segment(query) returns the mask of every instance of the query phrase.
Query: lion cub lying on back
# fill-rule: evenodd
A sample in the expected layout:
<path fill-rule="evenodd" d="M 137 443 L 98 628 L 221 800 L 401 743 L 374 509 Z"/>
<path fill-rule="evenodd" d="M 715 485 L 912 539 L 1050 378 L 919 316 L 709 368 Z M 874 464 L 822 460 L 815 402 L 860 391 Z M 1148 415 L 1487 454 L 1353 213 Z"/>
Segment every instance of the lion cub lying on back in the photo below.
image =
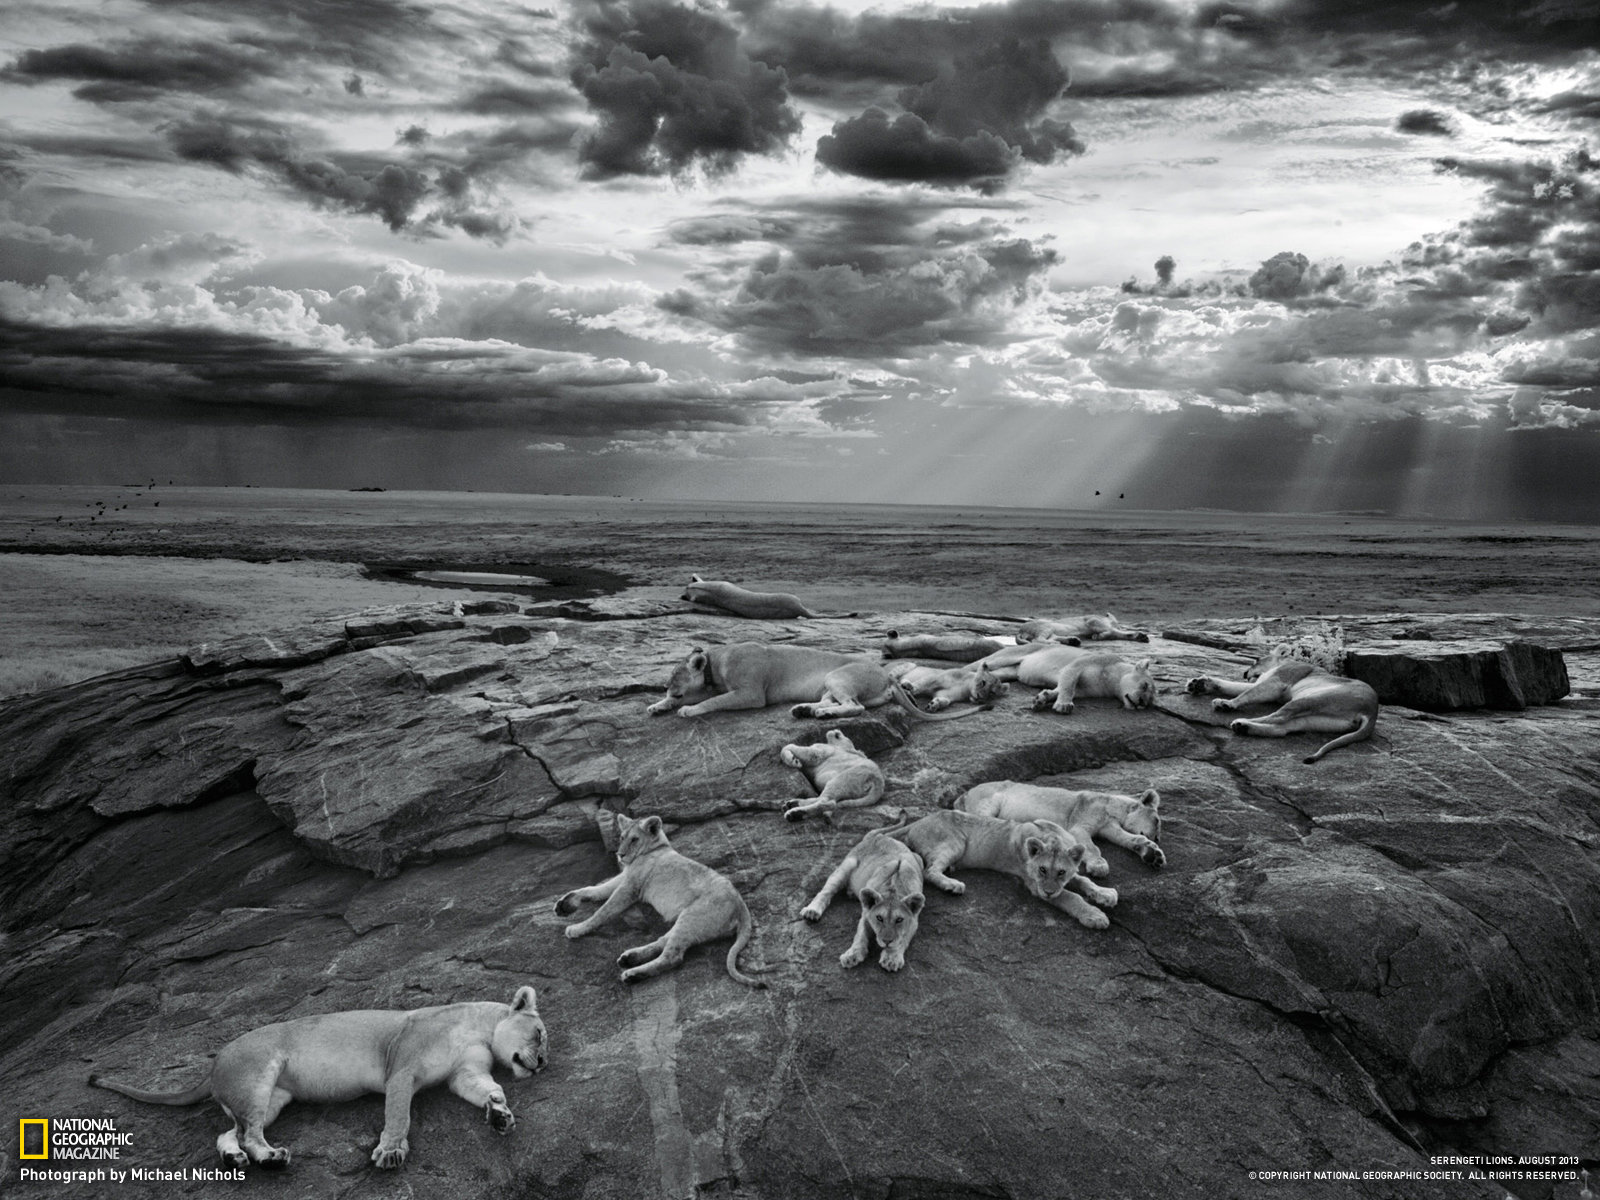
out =
<path fill-rule="evenodd" d="M 917 931 L 919 916 L 925 903 L 922 860 L 909 847 L 878 829 L 866 835 L 846 856 L 801 914 L 809 923 L 818 921 L 842 886 L 860 899 L 861 913 L 852 945 L 840 956 L 840 965 L 847 969 L 861 964 L 869 951 L 873 936 L 881 948 L 879 963 L 886 971 L 899 971 L 904 964 L 906 951 Z"/>
<path fill-rule="evenodd" d="M 264 1132 L 290 1101 L 322 1103 L 351 1100 L 372 1092 L 385 1094 L 385 1122 L 371 1161 L 380 1168 L 398 1168 L 409 1153 L 410 1102 L 415 1091 L 447 1082 L 452 1092 L 484 1112 L 485 1119 L 502 1134 L 508 1133 L 516 1121 L 490 1071 L 497 1062 L 522 1080 L 545 1066 L 548 1040 L 531 985 L 517 989 L 512 1003 L 468 1002 L 410 1010 L 359 1010 L 308 1016 L 263 1026 L 237 1037 L 218 1052 L 206 1081 L 184 1093 L 147 1092 L 92 1075 L 87 1082 L 147 1103 L 183 1106 L 214 1096 L 234 1125 L 217 1138 L 217 1150 L 225 1166 L 288 1167 L 290 1150 L 268 1144 Z"/>
<path fill-rule="evenodd" d="M 765 987 L 765 982 L 740 973 L 736 959 L 751 937 L 753 925 L 747 906 L 730 881 L 716 871 L 671 849 L 659 815 L 633 820 L 618 813 L 618 858 L 623 871 L 600 884 L 567 892 L 554 903 L 557 915 L 572 914 L 582 901 L 601 901 L 601 907 L 586 920 L 565 927 L 568 939 L 581 938 L 642 900 L 672 925 L 663 936 L 653 942 L 624 951 L 618 959 L 624 982 L 655 975 L 680 964 L 689 947 L 734 933 L 735 939 L 726 959 L 726 970 L 734 980 L 752 987 Z"/>
<path fill-rule="evenodd" d="M 868 807 L 881 800 L 886 781 L 880 767 L 857 749 L 851 740 L 839 729 L 829 729 L 825 742 L 811 745 L 787 744 L 780 750 L 780 760 L 787 766 L 800 769 L 819 792 L 814 800 L 791 800 L 785 807 L 784 815 L 787 820 L 798 821 L 809 815 L 820 813 L 831 822 L 837 807 Z"/>
<path fill-rule="evenodd" d="M 926 667 L 900 661 L 886 664 L 887 671 L 897 679 L 913 697 L 930 697 L 927 705 L 928 711 L 940 711 L 959 701 L 987 706 L 1008 692 L 1008 685 L 980 662 L 964 667 L 945 669 Z"/>
<path fill-rule="evenodd" d="M 1093 841 L 1095 835 L 1135 853 L 1148 865 L 1159 870 L 1167 862 L 1160 845 L 1159 792 L 1150 788 L 1138 797 L 1113 792 L 1065 789 L 1010 781 L 996 781 L 975 786 L 955 802 L 954 809 L 1015 821 L 1050 820 L 1064 827 L 1087 849 L 1083 871 L 1094 878 L 1105 878 L 1110 868 Z"/>
<path fill-rule="evenodd" d="M 1107 928 L 1110 918 L 1075 893 L 1080 892 L 1102 907 L 1115 906 L 1118 896 L 1113 889 L 1102 888 L 1078 873 L 1087 849 L 1059 825 L 1049 821 L 1013 822 L 967 812 L 940 810 L 908 824 L 883 831 L 902 840 L 923 859 L 925 880 L 946 891 L 957 894 L 964 892 L 966 886 L 945 873 L 954 866 L 983 868 L 1010 874 L 1022 880 L 1030 894 L 1068 913 L 1088 928 Z"/>
<path fill-rule="evenodd" d="M 1307 661 L 1287 658 L 1288 647 L 1281 646 L 1246 670 L 1243 683 L 1203 676 L 1190 679 L 1185 687 L 1190 694 L 1221 696 L 1212 703 L 1216 711 L 1233 711 L 1248 704 L 1277 703 L 1282 706 L 1262 718 L 1233 720 L 1229 727 L 1235 734 L 1280 737 L 1303 731 L 1341 734 L 1304 759 L 1305 764 L 1314 763 L 1336 748 L 1371 737 L 1380 710 L 1377 692 L 1366 682 L 1335 675 Z"/>

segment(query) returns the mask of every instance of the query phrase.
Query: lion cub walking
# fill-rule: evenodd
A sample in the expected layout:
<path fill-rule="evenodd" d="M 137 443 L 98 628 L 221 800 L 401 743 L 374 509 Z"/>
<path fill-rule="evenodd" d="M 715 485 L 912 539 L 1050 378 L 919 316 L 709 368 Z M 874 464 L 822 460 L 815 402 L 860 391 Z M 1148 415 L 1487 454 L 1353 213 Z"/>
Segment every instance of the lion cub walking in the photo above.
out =
<path fill-rule="evenodd" d="M 735 939 L 726 959 L 727 972 L 734 980 L 751 987 L 766 987 L 764 982 L 739 972 L 737 958 L 751 937 L 753 924 L 748 908 L 732 883 L 716 871 L 671 849 L 659 815 L 633 820 L 619 813 L 617 856 L 623 870 L 603 883 L 567 892 L 554 903 L 557 915 L 572 914 L 583 901 L 601 902 L 601 907 L 587 919 L 565 927 L 565 936 L 575 940 L 617 917 L 636 902 L 645 902 L 671 924 L 666 933 L 651 943 L 623 951 L 618 960 L 624 982 L 662 973 L 679 964 L 690 947 L 734 933 Z"/>
<path fill-rule="evenodd" d="M 925 903 L 922 859 L 906 845 L 879 829 L 868 833 L 846 856 L 800 915 L 809 922 L 817 922 L 842 887 L 860 900 L 861 914 L 851 946 L 839 957 L 840 965 L 849 970 L 865 960 L 874 937 L 881 948 L 879 963 L 886 971 L 899 971 L 904 965 L 906 952 L 917 931 L 920 913 Z"/>
<path fill-rule="evenodd" d="M 824 742 L 810 745 L 791 743 L 781 748 L 780 759 L 784 765 L 801 770 L 819 793 L 813 800 L 790 800 L 784 808 L 784 817 L 792 822 L 820 812 L 830 823 L 838 807 L 868 807 L 880 801 L 885 788 L 885 778 L 880 767 L 857 749 L 848 736 L 838 729 L 829 729 Z"/>

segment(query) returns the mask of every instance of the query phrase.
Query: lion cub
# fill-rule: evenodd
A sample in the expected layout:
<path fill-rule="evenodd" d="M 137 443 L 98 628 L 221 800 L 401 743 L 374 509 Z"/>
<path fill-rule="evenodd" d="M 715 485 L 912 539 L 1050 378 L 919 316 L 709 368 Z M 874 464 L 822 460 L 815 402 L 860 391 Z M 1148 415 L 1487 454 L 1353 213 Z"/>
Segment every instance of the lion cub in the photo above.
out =
<path fill-rule="evenodd" d="M 881 768 L 858 750 L 848 736 L 838 729 L 829 729 L 824 742 L 810 745 L 791 743 L 781 748 L 780 759 L 784 765 L 801 770 L 820 793 L 812 800 L 792 800 L 785 806 L 784 815 L 787 820 L 798 821 L 809 815 L 820 813 L 831 823 L 838 807 L 866 807 L 878 803 L 884 791 L 885 781 Z"/>
<path fill-rule="evenodd" d="M 146 1103 L 185 1106 L 213 1096 L 234 1124 L 215 1141 L 223 1166 L 288 1167 L 290 1150 L 270 1145 L 264 1133 L 291 1100 L 320 1104 L 351 1100 L 374 1091 L 385 1094 L 385 1125 L 370 1160 L 381 1169 L 399 1168 L 409 1153 L 410 1104 L 415 1091 L 445 1083 L 452 1092 L 484 1112 L 485 1119 L 502 1135 L 516 1124 L 502 1088 L 492 1077 L 491 1067 L 497 1063 L 522 1080 L 545 1067 L 548 1035 L 537 1008 L 535 988 L 518 987 L 511 1003 L 468 1002 L 410 1010 L 358 1010 L 307 1016 L 259 1027 L 230 1041 L 218 1052 L 206 1080 L 185 1093 L 150 1092 L 91 1075 L 88 1082 Z"/>
<path fill-rule="evenodd" d="M 766 987 L 764 982 L 741 973 L 736 959 L 752 935 L 753 923 L 748 908 L 730 881 L 716 871 L 671 849 L 659 815 L 633 820 L 618 813 L 618 859 L 622 867 L 621 873 L 599 884 L 567 892 L 555 902 L 555 913 L 567 916 L 582 902 L 597 901 L 602 905 L 586 920 L 567 926 L 564 934 L 571 939 L 583 937 L 636 903 L 645 902 L 672 925 L 663 936 L 650 943 L 623 951 L 617 961 L 624 969 L 620 977 L 626 982 L 654 975 L 680 964 L 688 948 L 732 933 L 736 936 L 725 961 L 728 974 L 735 980 L 750 987 Z"/>
<path fill-rule="evenodd" d="M 919 916 L 925 902 L 922 859 L 909 847 L 878 829 L 865 836 L 846 856 L 800 915 L 809 922 L 818 922 L 841 887 L 860 900 L 861 913 L 852 944 L 839 958 L 841 967 L 851 969 L 865 960 L 874 937 L 881 948 L 879 963 L 888 972 L 902 969 L 906 952 L 917 931 Z"/>
<path fill-rule="evenodd" d="M 1148 866 L 1159 870 L 1167 862 L 1159 843 L 1161 826 L 1159 792 L 1149 788 L 1138 797 L 1114 792 L 1066 789 L 1011 781 L 995 781 L 974 786 L 953 804 L 956 809 L 1015 821 L 1050 820 L 1066 828 L 1087 849 L 1083 872 L 1096 879 L 1104 878 L 1111 869 L 1093 842 L 1096 836 L 1136 853 Z"/>
<path fill-rule="evenodd" d="M 1249 704 L 1276 703 L 1282 706 L 1263 717 L 1254 719 L 1238 718 L 1228 726 L 1234 734 L 1279 737 L 1302 731 L 1340 734 L 1302 761 L 1313 764 L 1336 748 L 1371 737 L 1380 710 L 1377 692 L 1366 682 L 1339 676 L 1311 663 L 1286 657 L 1289 647 L 1280 645 L 1272 654 L 1262 658 L 1245 671 L 1243 683 L 1204 676 L 1188 680 L 1185 690 L 1194 695 L 1218 695 L 1212 706 L 1217 711 L 1232 711 Z"/>
<path fill-rule="evenodd" d="M 1078 648 L 1047 641 L 1010 646 L 980 662 L 1003 679 L 1014 679 L 1028 686 L 1044 688 L 1034 699 L 1035 710 L 1050 708 L 1058 713 L 1071 714 L 1077 696 L 1118 698 L 1126 709 L 1147 708 L 1153 704 L 1157 690 L 1151 673 L 1152 659 L 1147 657 L 1132 663 L 1111 652 Z"/>
<path fill-rule="evenodd" d="M 904 826 L 893 827 L 885 832 L 902 840 L 923 859 L 925 879 L 943 890 L 960 895 L 966 888 L 962 882 L 949 878 L 945 871 L 956 866 L 982 868 L 1010 874 L 1022 880 L 1030 894 L 1068 913 L 1087 928 L 1104 929 L 1111 923 L 1104 912 L 1083 900 L 1083 895 L 1103 907 L 1115 906 L 1118 898 L 1114 889 L 1102 888 L 1078 873 L 1087 853 L 1085 847 L 1057 823 L 1045 821 L 1016 822 L 960 811 L 940 810 Z"/>
<path fill-rule="evenodd" d="M 991 704 L 1008 692 L 1008 685 L 980 662 L 970 666 L 947 669 L 932 668 L 901 661 L 889 663 L 886 669 L 895 676 L 913 697 L 931 697 L 927 705 L 928 711 L 942 711 L 953 703 L 966 702 L 981 705 Z"/>

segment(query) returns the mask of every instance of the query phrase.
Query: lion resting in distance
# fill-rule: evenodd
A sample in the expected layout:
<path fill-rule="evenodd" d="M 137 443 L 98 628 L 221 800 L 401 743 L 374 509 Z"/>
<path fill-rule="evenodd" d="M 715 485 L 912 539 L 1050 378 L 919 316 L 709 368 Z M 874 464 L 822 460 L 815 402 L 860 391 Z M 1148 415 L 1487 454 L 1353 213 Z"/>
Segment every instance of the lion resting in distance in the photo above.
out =
<path fill-rule="evenodd" d="M 983 711 L 975 708 L 956 713 L 932 714 L 921 711 L 881 664 L 860 656 L 806 647 L 743 642 L 706 649 L 696 647 L 672 672 L 665 697 L 646 709 L 652 716 L 676 710 L 683 718 L 716 711 L 758 709 L 772 704 L 791 703 L 794 717 L 850 717 L 892 701 L 922 720 L 951 720 Z"/>
<path fill-rule="evenodd" d="M 1034 699 L 1034 710 L 1049 708 L 1064 714 L 1072 712 L 1077 696 L 1117 698 L 1128 709 L 1150 707 L 1157 691 L 1150 672 L 1151 658 L 1130 662 L 1113 653 L 1045 642 L 1009 646 L 979 662 L 1004 680 L 1014 679 L 1026 685 L 1044 688 Z"/>
<path fill-rule="evenodd" d="M 1209 676 L 1191 678 L 1185 687 L 1190 694 L 1220 696 L 1212 703 L 1216 711 L 1234 711 L 1245 705 L 1279 703 L 1281 707 L 1262 718 L 1233 720 L 1229 727 L 1235 734 L 1280 737 L 1303 731 L 1341 734 L 1302 761 L 1313 764 L 1336 748 L 1371 737 L 1380 710 L 1377 692 L 1366 682 L 1335 675 L 1311 663 L 1286 657 L 1289 648 L 1280 645 L 1272 654 L 1262 658 L 1244 672 L 1244 681 L 1228 681 Z"/>
<path fill-rule="evenodd" d="M 846 734 L 837 729 L 829 729 L 824 742 L 808 745 L 793 743 L 784 746 L 780 752 L 780 760 L 784 765 L 801 770 L 819 793 L 813 800 L 790 800 L 785 806 L 784 815 L 787 820 L 796 821 L 819 812 L 831 823 L 838 807 L 868 807 L 880 801 L 885 788 L 885 778 L 879 765 L 860 752 Z"/>
<path fill-rule="evenodd" d="M 742 617 L 766 619 L 777 619 L 795 617 L 815 617 L 819 615 L 806 608 L 796 596 L 786 593 L 771 593 L 751 591 L 727 581 L 707 581 L 694 574 L 680 599 L 688 602 L 710 606 Z"/>
<path fill-rule="evenodd" d="M 929 697 L 927 711 L 942 711 L 953 703 L 966 702 L 989 706 L 1008 692 L 1008 685 L 981 663 L 959 668 L 941 669 L 922 666 L 903 661 L 889 663 L 886 668 L 914 698 Z"/>
<path fill-rule="evenodd" d="M 746 904 L 729 879 L 712 869 L 671 849 L 659 815 L 636 820 L 617 814 L 619 874 L 599 884 L 566 892 L 555 902 L 555 913 L 568 916 L 583 902 L 601 902 L 601 907 L 585 920 L 565 927 L 567 938 L 578 939 L 617 917 L 638 901 L 647 904 L 671 925 L 665 934 L 649 944 L 625 950 L 617 959 L 625 982 L 659 974 L 678 965 L 692 946 L 731 934 L 735 937 L 726 959 L 727 973 L 737 982 L 761 989 L 766 983 L 740 972 L 736 960 L 752 935 L 753 922 Z"/>
<path fill-rule="evenodd" d="M 1059 788 L 1011 781 L 995 781 L 974 786 L 955 802 L 954 809 L 1013 821 L 1048 820 L 1062 826 L 1085 847 L 1084 873 L 1099 880 L 1109 874 L 1110 868 L 1093 841 L 1099 836 L 1138 855 L 1145 864 L 1158 870 L 1167 863 L 1160 845 L 1159 792 L 1150 788 L 1137 797 L 1120 793 Z"/>
<path fill-rule="evenodd" d="M 1096 906 L 1113 907 L 1119 899 L 1114 889 L 1100 887 L 1078 872 L 1087 854 L 1086 848 L 1060 825 L 1050 821 L 1015 822 L 962 811 L 938 810 L 920 819 L 882 831 L 903 841 L 923 859 L 925 880 L 950 893 L 962 894 L 966 885 L 946 875 L 948 870 L 958 866 L 993 870 L 1018 877 L 1032 895 L 1065 912 L 1087 928 L 1108 928 L 1110 919 Z"/>
<path fill-rule="evenodd" d="M 1043 619 L 1030 620 L 1020 626 L 1015 636 L 1018 643 L 1054 641 L 1069 645 L 1081 645 L 1083 641 L 1118 640 L 1149 642 L 1148 633 L 1124 628 L 1110 612 L 1103 615 L 1091 614 L 1058 621 Z"/>
<path fill-rule="evenodd" d="M 922 860 L 912 849 L 880 829 L 868 833 L 846 856 L 800 915 L 809 922 L 819 921 L 841 887 L 859 899 L 861 912 L 852 945 L 840 956 L 840 966 L 849 970 L 865 960 L 874 937 L 881 948 L 879 965 L 891 973 L 904 967 L 905 953 L 917 931 L 919 917 L 925 903 Z"/>
<path fill-rule="evenodd" d="M 372 1092 L 385 1094 L 385 1122 L 371 1161 L 380 1168 L 400 1167 L 407 1155 L 411 1097 L 415 1091 L 446 1082 L 453 1093 L 484 1111 L 485 1119 L 501 1134 L 509 1133 L 516 1121 L 500 1088 L 490 1070 L 496 1061 L 521 1080 L 546 1065 L 547 1034 L 537 1009 L 535 988 L 523 985 L 510 1003 L 470 1002 L 408 1010 L 360 1010 L 309 1016 L 259 1027 L 227 1043 L 215 1057 L 208 1080 L 183 1093 L 149 1092 L 91 1075 L 88 1082 L 146 1103 L 182 1106 L 214 1096 L 234 1125 L 217 1138 L 217 1150 L 225 1166 L 288 1167 L 290 1151 L 267 1143 L 264 1132 L 290 1101 L 326 1103 L 351 1100 Z"/>
<path fill-rule="evenodd" d="M 903 635 L 892 629 L 882 644 L 883 658 L 931 658 L 967 663 L 978 660 L 1003 648 L 1003 643 L 995 639 L 975 634 L 937 634 Z"/>

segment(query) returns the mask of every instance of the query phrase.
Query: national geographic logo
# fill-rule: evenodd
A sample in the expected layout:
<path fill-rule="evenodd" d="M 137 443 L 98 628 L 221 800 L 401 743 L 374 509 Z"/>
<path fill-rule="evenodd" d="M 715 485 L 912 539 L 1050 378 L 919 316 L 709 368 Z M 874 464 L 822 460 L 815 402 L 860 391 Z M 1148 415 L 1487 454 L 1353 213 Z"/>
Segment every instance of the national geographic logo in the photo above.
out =
<path fill-rule="evenodd" d="M 121 1158 L 121 1152 L 132 1145 L 132 1135 L 117 1131 L 115 1120 L 110 1118 L 24 1118 L 19 1121 L 18 1159 L 26 1161 L 99 1160 L 115 1160 Z"/>

